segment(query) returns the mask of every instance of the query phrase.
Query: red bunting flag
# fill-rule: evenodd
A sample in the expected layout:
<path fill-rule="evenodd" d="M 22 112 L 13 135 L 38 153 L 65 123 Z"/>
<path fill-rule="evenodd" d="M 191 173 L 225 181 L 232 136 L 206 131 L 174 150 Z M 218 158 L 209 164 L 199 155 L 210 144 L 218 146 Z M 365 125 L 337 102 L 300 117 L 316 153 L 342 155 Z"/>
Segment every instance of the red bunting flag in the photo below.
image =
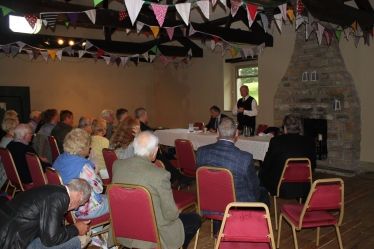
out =
<path fill-rule="evenodd" d="M 119 21 L 121 21 L 125 19 L 125 18 L 129 16 L 127 12 L 121 11 L 119 11 Z"/>
<path fill-rule="evenodd" d="M 249 4 L 247 4 L 247 7 L 250 14 L 251 19 L 254 20 L 256 16 L 256 11 L 257 13 L 258 6 L 253 5 Z"/>
<path fill-rule="evenodd" d="M 150 32 L 146 31 L 144 32 L 147 37 L 149 37 Z"/>
<path fill-rule="evenodd" d="M 216 44 L 218 42 L 220 38 L 216 36 L 213 36 L 213 38 Z"/>
<path fill-rule="evenodd" d="M 104 51 L 100 49 L 98 49 L 98 58 L 100 58 L 104 53 Z"/>
<path fill-rule="evenodd" d="M 35 25 L 37 21 L 38 17 L 37 15 L 27 14 L 25 14 L 23 15 L 31 27 L 34 29 Z"/>
<path fill-rule="evenodd" d="M 298 0 L 297 3 L 297 15 L 300 15 L 303 10 L 304 10 L 305 6 L 300 0 Z"/>

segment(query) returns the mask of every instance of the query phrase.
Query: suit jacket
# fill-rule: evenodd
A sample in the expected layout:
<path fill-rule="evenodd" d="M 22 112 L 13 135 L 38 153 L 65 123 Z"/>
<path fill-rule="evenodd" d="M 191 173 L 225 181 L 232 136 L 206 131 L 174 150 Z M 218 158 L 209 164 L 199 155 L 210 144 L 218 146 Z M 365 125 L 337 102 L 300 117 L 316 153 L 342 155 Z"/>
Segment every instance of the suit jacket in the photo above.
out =
<path fill-rule="evenodd" d="M 65 226 L 61 226 L 64 214 L 67 212 L 70 200 L 66 187 L 61 185 L 46 185 L 44 186 L 36 187 L 16 195 L 13 199 L 0 206 L 0 248 L 26 248 L 35 238 L 40 237 L 41 241 L 45 246 L 50 247 L 64 243 L 78 235 L 79 231 L 74 225 Z"/>
<path fill-rule="evenodd" d="M 147 125 L 140 121 L 140 129 L 141 131 L 145 131 L 149 130 L 152 131 L 152 129 L 148 126 Z"/>
<path fill-rule="evenodd" d="M 241 150 L 235 146 L 233 142 L 225 140 L 218 140 L 216 143 L 200 147 L 197 151 L 197 167 L 206 166 L 215 166 L 229 169 L 233 175 L 236 195 L 236 200 L 239 202 L 254 202 L 259 201 L 260 194 L 259 187 L 259 180 L 254 167 L 252 154 Z"/>
<path fill-rule="evenodd" d="M 64 123 L 65 122 L 58 122 L 56 126 L 55 125 L 51 132 L 51 136 L 53 136 L 56 140 L 57 145 L 60 153 L 61 154 L 64 152 L 63 145 L 64 140 L 66 135 L 72 130 L 72 126 L 69 125 Z"/>
<path fill-rule="evenodd" d="M 277 188 L 286 160 L 290 158 L 301 157 L 309 158 L 313 171 L 316 167 L 316 148 L 315 141 L 308 137 L 293 133 L 289 133 L 284 135 L 273 137 L 270 141 L 269 147 L 263 163 L 263 168 L 259 173 L 259 177 L 262 183 L 271 194 L 276 194 Z M 295 185 L 294 183 L 283 183 L 281 190 L 282 196 L 292 198 L 308 196 L 310 188 L 310 184 Z"/>
<path fill-rule="evenodd" d="M 210 128 L 214 128 L 212 129 L 217 130 L 218 126 L 217 128 L 218 123 L 216 126 L 216 122 L 217 118 L 219 119 L 219 123 L 221 119 L 225 117 L 226 117 L 228 116 L 224 114 L 220 114 L 220 117 L 219 117 L 215 118 L 211 117 L 209 122 L 205 127 L 209 130 Z"/>
<path fill-rule="evenodd" d="M 172 193 L 170 182 L 170 173 L 167 171 L 156 166 L 146 157 L 136 156 L 126 159 L 119 159 L 114 162 L 113 167 L 113 178 L 112 182 L 119 183 L 134 184 L 143 186 L 148 189 L 148 190 L 152 196 L 155 213 L 159 231 L 161 243 L 163 248 L 175 249 L 181 247 L 184 241 L 184 228 L 179 216 L 178 208 L 176 207 Z M 153 248 L 157 247 L 157 244 L 144 241 L 130 239 L 120 238 L 117 237 L 117 241 L 123 245 L 130 248 Z M 112 240 L 112 232 L 109 231 L 108 246 L 111 246 Z"/>

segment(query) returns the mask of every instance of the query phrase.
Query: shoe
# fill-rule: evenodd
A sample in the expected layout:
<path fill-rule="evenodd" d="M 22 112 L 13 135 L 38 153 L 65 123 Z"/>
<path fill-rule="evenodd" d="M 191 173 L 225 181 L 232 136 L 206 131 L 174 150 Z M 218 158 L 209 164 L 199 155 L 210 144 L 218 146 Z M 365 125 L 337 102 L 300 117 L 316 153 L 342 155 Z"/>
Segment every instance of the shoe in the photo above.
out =
<path fill-rule="evenodd" d="M 171 189 L 175 190 L 179 190 L 178 189 L 180 185 L 178 179 L 174 181 L 171 185 Z"/>
<path fill-rule="evenodd" d="M 196 178 L 185 177 L 182 181 L 181 179 L 179 186 L 180 186 L 180 189 L 182 189 L 196 182 Z"/>

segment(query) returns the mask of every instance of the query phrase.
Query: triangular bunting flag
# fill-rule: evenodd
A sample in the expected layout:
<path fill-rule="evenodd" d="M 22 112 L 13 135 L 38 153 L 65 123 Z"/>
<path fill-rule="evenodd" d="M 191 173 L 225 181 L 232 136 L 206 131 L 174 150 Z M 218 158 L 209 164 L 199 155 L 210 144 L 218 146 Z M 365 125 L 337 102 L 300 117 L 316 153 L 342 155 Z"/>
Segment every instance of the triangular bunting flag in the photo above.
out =
<path fill-rule="evenodd" d="M 155 57 L 155 55 L 149 55 L 150 61 L 152 63 Z"/>
<path fill-rule="evenodd" d="M 357 48 L 359 41 L 361 37 L 359 36 L 354 36 L 354 43 L 356 48 Z"/>
<path fill-rule="evenodd" d="M 120 57 L 116 57 L 115 60 L 115 61 L 117 65 L 118 68 L 119 66 L 119 65 L 121 62 L 121 58 Z"/>
<path fill-rule="evenodd" d="M 23 15 L 24 17 L 32 28 L 33 30 L 37 21 L 38 17 L 37 15 L 29 14 L 25 14 Z"/>
<path fill-rule="evenodd" d="M 62 54 L 63 50 L 58 50 L 56 53 L 56 55 L 61 62 L 62 59 Z"/>
<path fill-rule="evenodd" d="M 216 42 L 213 40 L 211 40 L 211 50 L 213 51 L 216 45 Z"/>
<path fill-rule="evenodd" d="M 107 65 L 107 67 L 110 63 L 110 57 L 108 56 L 102 56 L 102 57 L 105 61 Z"/>
<path fill-rule="evenodd" d="M 137 21 L 136 24 L 137 29 L 137 33 L 139 33 L 142 29 L 144 25 L 144 23 L 139 21 Z"/>
<path fill-rule="evenodd" d="M 121 21 L 125 19 L 125 18 L 129 16 L 127 12 L 123 11 L 119 11 L 119 21 Z"/>
<path fill-rule="evenodd" d="M 42 20 L 42 22 L 46 28 L 48 25 L 48 24 L 47 20 Z"/>
<path fill-rule="evenodd" d="M 216 4 L 217 0 L 212 0 L 212 6 L 214 7 Z"/>
<path fill-rule="evenodd" d="M 95 7 L 104 0 L 93 0 L 94 2 L 94 7 Z"/>
<path fill-rule="evenodd" d="M 72 47 L 70 46 L 63 49 L 63 50 L 69 54 L 71 56 L 73 54 L 72 49 Z"/>
<path fill-rule="evenodd" d="M 287 9 L 287 3 L 283 4 L 278 6 L 280 10 L 284 21 L 286 21 L 287 17 L 287 11 L 286 13 Z"/>
<path fill-rule="evenodd" d="M 373 39 L 373 29 L 374 28 L 370 29 L 370 34 L 372 37 Z"/>
<path fill-rule="evenodd" d="M 78 17 L 78 13 L 66 13 L 66 14 L 68 17 L 70 21 L 73 25 L 74 27 L 76 24 L 76 22 Z"/>
<path fill-rule="evenodd" d="M 220 38 L 217 36 L 213 36 L 213 39 L 215 43 L 219 43 L 218 42 Z"/>
<path fill-rule="evenodd" d="M 0 5 L 0 7 L 2 10 L 2 16 L 4 17 L 10 13 L 11 12 L 16 12 L 11 9 L 4 6 Z"/>
<path fill-rule="evenodd" d="M 171 41 L 172 40 L 173 40 L 174 31 L 174 27 L 172 28 L 165 28 L 167 33 L 168 33 L 168 35 Z"/>
<path fill-rule="evenodd" d="M 168 5 L 160 5 L 151 3 L 151 5 L 157 20 L 161 28 L 163 25 L 164 21 L 166 13 L 167 13 Z"/>
<path fill-rule="evenodd" d="M 282 31 L 282 14 L 280 13 L 275 15 L 274 16 L 275 20 L 278 27 L 281 33 Z"/>
<path fill-rule="evenodd" d="M 130 66 L 131 58 L 129 57 L 127 57 L 126 64 L 128 66 Z"/>
<path fill-rule="evenodd" d="M 266 34 L 268 27 L 268 20 L 265 14 L 261 13 L 260 14 L 261 20 L 263 24 L 263 27 Z"/>
<path fill-rule="evenodd" d="M 159 49 L 157 49 L 156 52 L 156 56 L 159 56 L 161 53 Z"/>
<path fill-rule="evenodd" d="M 179 27 L 181 30 L 184 36 L 186 36 L 186 28 L 182 25 L 179 26 Z"/>
<path fill-rule="evenodd" d="M 189 25 L 189 21 L 190 9 L 191 3 L 178 3 L 180 4 L 175 4 L 175 7 L 182 18 L 186 25 Z"/>
<path fill-rule="evenodd" d="M 80 58 L 87 52 L 84 50 L 78 50 L 79 59 Z"/>
<path fill-rule="evenodd" d="M 233 59 L 236 55 L 236 52 L 234 48 L 232 48 L 234 47 L 230 48 L 230 51 Z"/>
<path fill-rule="evenodd" d="M 336 30 L 335 33 L 335 35 L 339 43 L 341 35 L 342 31 L 340 30 Z"/>
<path fill-rule="evenodd" d="M 69 22 L 65 22 L 66 27 L 68 28 L 70 23 Z"/>
<path fill-rule="evenodd" d="M 5 46 L 1 46 L 1 48 L 8 57 L 9 57 L 10 53 L 10 46 L 8 45 L 3 45 Z"/>
<path fill-rule="evenodd" d="M 32 51 L 33 53 L 33 57 L 35 61 L 38 56 L 40 52 L 40 50 L 38 49 L 34 49 L 33 47 Z"/>
<path fill-rule="evenodd" d="M 294 19 L 294 13 L 292 9 L 289 9 L 286 11 L 288 16 L 289 16 L 290 21 L 293 21 Z"/>
<path fill-rule="evenodd" d="M 40 51 L 41 54 L 46 63 L 48 62 L 49 53 L 46 51 Z"/>
<path fill-rule="evenodd" d="M 121 61 L 123 65 L 124 68 L 127 63 L 127 61 L 128 57 L 120 57 Z"/>
<path fill-rule="evenodd" d="M 40 17 L 43 21 L 43 23 L 46 22 L 47 24 L 48 25 L 45 24 L 43 25 L 47 26 L 47 25 L 54 31 L 55 29 L 56 23 L 58 15 L 57 13 L 42 13 L 41 12 Z"/>
<path fill-rule="evenodd" d="M 258 46 L 257 47 L 257 53 L 261 55 L 262 55 L 263 52 L 265 47 L 265 43 L 263 43 Z"/>
<path fill-rule="evenodd" d="M 220 1 L 225 8 L 225 14 L 226 12 L 227 4 L 227 0 L 220 0 Z"/>
<path fill-rule="evenodd" d="M 322 38 L 324 31 L 325 28 L 319 23 L 318 24 L 317 36 L 319 45 L 321 44 Z"/>
<path fill-rule="evenodd" d="M 158 36 L 159 30 L 160 28 L 157 26 L 150 26 L 151 31 L 152 31 L 155 38 Z"/>
<path fill-rule="evenodd" d="M 170 63 L 169 62 L 163 55 L 160 55 L 160 58 L 162 62 L 164 65 L 165 66 L 166 66 Z"/>
<path fill-rule="evenodd" d="M 301 15 L 297 15 L 296 18 L 296 22 L 295 29 L 299 29 L 297 28 L 305 21 L 303 17 Z"/>
<path fill-rule="evenodd" d="M 33 54 L 32 50 L 26 50 L 26 51 L 29 56 L 30 60 L 33 60 Z"/>
<path fill-rule="evenodd" d="M 342 31 L 344 31 L 344 36 L 348 41 L 349 33 L 349 28 L 346 28 Z"/>
<path fill-rule="evenodd" d="M 298 0 L 297 3 L 297 15 L 300 15 L 302 11 L 303 11 L 305 7 L 303 3 L 302 4 L 301 0 Z"/>
<path fill-rule="evenodd" d="M 364 41 L 364 45 L 366 45 L 370 46 L 370 36 L 369 32 L 364 32 L 363 35 Z"/>
<path fill-rule="evenodd" d="M 326 30 L 325 35 L 326 40 L 327 44 L 328 45 L 332 44 L 331 43 L 333 32 L 332 30 Z"/>
<path fill-rule="evenodd" d="M 157 48 L 157 46 L 155 46 L 151 48 L 151 51 L 156 54 Z"/>
<path fill-rule="evenodd" d="M 85 50 L 87 50 L 93 46 L 93 45 L 90 41 L 86 40 Z"/>
<path fill-rule="evenodd" d="M 358 22 L 354 21 L 351 26 L 355 32 L 357 29 L 357 23 Z"/>
<path fill-rule="evenodd" d="M 179 62 L 173 62 L 173 64 L 176 70 L 178 69 Z"/>
<path fill-rule="evenodd" d="M 356 33 L 357 35 L 361 35 L 362 30 L 358 22 L 357 23 L 357 28 Z"/>
<path fill-rule="evenodd" d="M 21 52 L 22 49 L 25 45 L 26 44 L 20 41 L 17 41 L 19 42 L 15 42 L 18 44 L 19 48 L 19 52 Z"/>
<path fill-rule="evenodd" d="M 187 54 L 191 59 L 192 56 L 192 50 L 190 48 Z"/>
<path fill-rule="evenodd" d="M 297 13 L 297 0 L 290 0 L 290 2 L 294 9 L 294 12 Z"/>
<path fill-rule="evenodd" d="M 308 40 L 310 35 L 313 30 L 312 26 L 308 23 L 308 24 L 305 25 L 306 31 L 306 40 Z"/>
<path fill-rule="evenodd" d="M 188 64 L 187 58 L 183 58 L 181 61 L 186 65 Z"/>
<path fill-rule="evenodd" d="M 98 57 L 99 59 L 104 53 L 104 51 L 100 49 L 97 49 L 98 55 L 97 53 Z"/>
<path fill-rule="evenodd" d="M 251 48 L 253 49 L 249 49 L 249 53 L 253 59 L 254 55 L 255 57 L 255 51 L 257 51 L 257 48 Z"/>
<path fill-rule="evenodd" d="M 252 24 L 255 19 L 257 12 L 258 7 L 254 5 L 248 4 L 247 5 L 247 12 L 248 12 L 247 14 L 249 23 L 249 27 L 251 27 Z"/>
<path fill-rule="evenodd" d="M 110 57 L 110 63 L 113 64 L 115 62 L 116 56 L 111 54 Z"/>
<path fill-rule="evenodd" d="M 129 15 L 133 26 L 139 13 L 144 2 L 145 1 L 139 0 L 124 0 Z"/>
<path fill-rule="evenodd" d="M 272 8 L 264 8 L 264 11 L 266 16 L 268 20 L 268 24 L 269 23 L 273 20 L 274 16 L 274 9 Z"/>
<path fill-rule="evenodd" d="M 207 0 L 202 0 L 200 1 L 195 2 L 197 3 L 197 4 L 200 8 L 205 17 L 209 20 L 209 1 Z"/>
<path fill-rule="evenodd" d="M 12 45 L 11 48 L 11 52 L 13 59 L 19 52 L 19 48 L 15 46 Z"/>
<path fill-rule="evenodd" d="M 248 56 L 249 49 L 247 48 L 243 48 L 242 50 L 245 58 L 249 57 Z"/>
<path fill-rule="evenodd" d="M 245 54 L 244 56 L 244 52 L 241 48 L 239 51 L 239 52 L 243 60 L 246 59 Z"/>
<path fill-rule="evenodd" d="M 87 15 L 93 24 L 95 24 L 96 18 L 96 11 L 97 10 L 94 9 L 90 10 L 84 11 Z"/>
<path fill-rule="evenodd" d="M 189 36 L 193 35 L 196 31 L 194 29 L 192 25 L 192 23 L 189 28 Z"/>
<path fill-rule="evenodd" d="M 228 45 L 230 44 L 224 41 L 221 43 L 223 43 L 222 50 L 222 56 L 224 56 L 230 45 Z"/>
<path fill-rule="evenodd" d="M 133 61 L 136 66 L 139 64 L 139 55 L 137 54 L 132 56 L 131 56 L 130 60 Z"/>
<path fill-rule="evenodd" d="M 242 4 L 242 0 L 230 0 L 231 4 L 231 14 L 233 18 L 236 14 L 239 8 Z"/>
<path fill-rule="evenodd" d="M 56 54 L 57 51 L 55 50 L 47 50 L 48 53 L 52 59 L 53 60 L 55 60 Z"/>
<path fill-rule="evenodd" d="M 127 35 L 130 31 L 131 33 L 131 29 L 127 28 L 126 29 L 126 30 Z"/>
<path fill-rule="evenodd" d="M 310 12 L 308 12 L 308 19 L 309 25 L 312 25 L 315 20 L 313 16 L 312 16 Z"/>
<path fill-rule="evenodd" d="M 148 39 L 150 32 L 148 31 L 146 31 L 144 32 Z"/>
<path fill-rule="evenodd" d="M 148 60 L 148 52 L 143 53 L 142 55 L 147 62 Z"/>

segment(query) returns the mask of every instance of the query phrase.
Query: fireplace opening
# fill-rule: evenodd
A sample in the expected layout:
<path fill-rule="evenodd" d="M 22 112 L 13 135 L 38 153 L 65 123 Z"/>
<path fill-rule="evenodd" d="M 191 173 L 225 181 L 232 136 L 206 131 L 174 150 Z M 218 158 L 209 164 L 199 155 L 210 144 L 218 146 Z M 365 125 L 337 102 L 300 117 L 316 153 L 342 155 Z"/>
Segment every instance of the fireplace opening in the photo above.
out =
<path fill-rule="evenodd" d="M 327 120 L 325 119 L 313 119 L 305 118 L 303 119 L 302 120 L 302 129 L 301 134 L 305 136 L 310 137 L 316 142 L 316 155 L 317 159 L 321 160 L 323 159 L 327 159 L 328 152 L 327 147 Z"/>

